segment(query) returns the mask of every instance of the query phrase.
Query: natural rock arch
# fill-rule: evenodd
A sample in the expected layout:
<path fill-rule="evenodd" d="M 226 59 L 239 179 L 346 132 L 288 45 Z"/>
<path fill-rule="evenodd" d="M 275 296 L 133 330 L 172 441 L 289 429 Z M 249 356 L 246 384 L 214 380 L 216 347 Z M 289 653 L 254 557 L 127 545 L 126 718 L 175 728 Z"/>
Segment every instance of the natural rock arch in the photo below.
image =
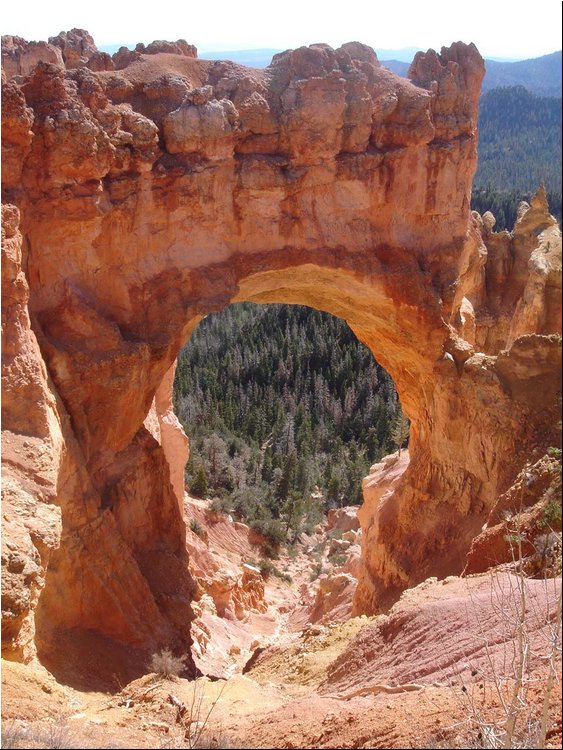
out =
<path fill-rule="evenodd" d="M 142 654 L 167 644 L 181 650 L 189 644 L 190 601 L 195 593 L 187 562 L 170 441 L 156 440 L 143 425 L 155 396 L 161 427 L 169 406 L 170 371 L 181 346 L 202 316 L 236 301 L 303 303 L 344 318 L 394 379 L 411 424 L 410 465 L 386 500 L 363 510 L 363 572 L 356 599 L 356 611 L 375 611 L 427 576 L 460 573 L 469 546 L 499 494 L 510 485 L 533 444 L 550 444 L 560 357 L 560 319 L 560 240 L 542 193 L 520 215 L 517 233 L 500 237 L 469 210 L 469 200 L 476 159 L 476 121 L 483 62 L 473 44 L 417 55 L 406 81 L 382 68 L 370 48 L 353 42 L 335 51 L 323 44 L 281 54 L 265 72 L 158 50 L 119 58 L 121 70 L 96 72 L 39 62 L 29 77 L 6 82 L 3 93 L 4 296 L 4 447 L 7 529 L 14 541 L 7 556 L 6 653 L 13 658 L 32 658 L 36 642 L 41 658 L 52 667 L 61 648 L 72 649 L 79 631 L 93 642 L 122 644 Z M 34 564 L 32 576 L 21 562 L 27 556 Z"/>

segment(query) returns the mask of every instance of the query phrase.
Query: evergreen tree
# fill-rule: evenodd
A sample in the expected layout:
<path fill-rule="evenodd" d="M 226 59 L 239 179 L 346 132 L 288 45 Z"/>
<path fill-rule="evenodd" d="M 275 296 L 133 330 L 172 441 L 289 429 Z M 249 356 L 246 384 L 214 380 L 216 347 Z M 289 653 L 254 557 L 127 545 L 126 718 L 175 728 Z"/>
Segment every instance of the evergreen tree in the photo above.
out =
<path fill-rule="evenodd" d="M 395 447 L 398 449 L 399 457 L 401 454 L 401 450 L 408 438 L 410 425 L 408 418 L 403 413 L 399 405 L 399 408 L 392 423 L 391 430 L 391 438 Z"/>
<path fill-rule="evenodd" d="M 231 306 L 223 312 L 206 317 L 179 356 L 174 389 L 174 404 L 190 440 L 191 458 L 187 473 L 187 485 L 202 493 L 200 471 L 202 466 L 209 489 L 237 516 L 274 537 L 284 528 L 288 522 L 290 537 L 319 514 L 320 500 L 312 501 L 311 493 L 316 486 L 326 507 L 361 502 L 361 480 L 372 463 L 392 448 L 388 426 L 398 406 L 392 381 L 341 319 L 303 307 L 275 305 L 257 306 L 248 303 Z"/>
<path fill-rule="evenodd" d="M 204 467 L 200 465 L 197 470 L 193 481 L 189 489 L 192 495 L 196 497 L 203 498 L 207 497 L 208 489 L 208 484 L 206 475 Z"/>

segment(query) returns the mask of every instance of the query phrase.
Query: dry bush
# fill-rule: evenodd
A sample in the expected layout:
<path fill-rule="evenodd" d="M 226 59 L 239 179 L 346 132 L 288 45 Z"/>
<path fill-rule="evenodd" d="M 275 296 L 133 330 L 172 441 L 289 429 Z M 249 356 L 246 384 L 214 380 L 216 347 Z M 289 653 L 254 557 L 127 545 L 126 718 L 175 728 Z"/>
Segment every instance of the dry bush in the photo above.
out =
<path fill-rule="evenodd" d="M 234 747 L 227 736 L 217 729 L 212 729 L 210 725 L 210 718 L 218 703 L 226 686 L 226 682 L 224 682 L 217 696 L 205 702 L 205 685 L 197 681 L 192 682 L 193 688 L 189 702 L 185 704 L 172 694 L 169 694 L 169 701 L 176 709 L 176 731 L 172 731 L 160 747 L 172 750 L 183 748 L 190 750 L 213 748 L 220 748 L 225 749 Z"/>
<path fill-rule="evenodd" d="M 89 746 L 82 737 L 77 734 L 74 728 L 69 725 L 67 716 L 62 714 L 45 721 L 32 723 L 26 726 L 14 721 L 3 722 L 2 729 L 2 740 L 1 747 L 10 750 L 29 748 L 63 750 L 73 748 L 85 748 Z"/>
<path fill-rule="evenodd" d="M 186 668 L 186 656 L 174 656 L 169 649 L 164 649 L 158 653 L 153 654 L 148 664 L 148 668 L 162 678 L 178 677 Z"/>
<path fill-rule="evenodd" d="M 513 565 L 502 567 L 505 574 L 508 566 L 511 573 L 509 590 L 502 583 L 499 569 L 491 571 L 491 603 L 497 614 L 498 627 L 484 630 L 479 620 L 479 609 L 470 592 L 473 610 L 471 614 L 479 624 L 475 653 L 486 654 L 485 667 L 472 669 L 472 683 L 449 682 L 460 699 L 467 717 L 467 743 L 463 747 L 500 748 L 544 748 L 554 719 L 551 707 L 555 684 L 560 680 L 562 597 L 560 577 L 543 577 L 545 609 L 530 594 L 527 584 L 531 558 L 537 557 L 546 558 L 545 541 L 542 537 L 533 556 L 523 557 L 524 535 L 515 529 L 510 535 L 513 552 Z M 496 644 L 503 644 L 501 657 L 493 653 Z M 532 666 L 532 662 L 546 665 L 541 673 Z"/>

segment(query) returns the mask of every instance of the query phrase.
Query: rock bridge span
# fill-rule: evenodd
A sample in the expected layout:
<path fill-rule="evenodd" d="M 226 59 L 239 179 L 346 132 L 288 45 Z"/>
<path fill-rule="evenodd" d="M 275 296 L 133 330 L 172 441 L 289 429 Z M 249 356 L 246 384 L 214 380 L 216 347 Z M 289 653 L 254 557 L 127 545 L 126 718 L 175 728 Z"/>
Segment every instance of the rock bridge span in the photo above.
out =
<path fill-rule="evenodd" d="M 171 375 L 178 352 L 203 315 L 237 301 L 298 303 L 343 317 L 392 376 L 411 424 L 410 464 L 391 494 L 364 508 L 363 569 L 354 607 L 372 613 L 427 576 L 461 572 L 468 548 L 498 496 L 512 483 L 533 445 L 550 443 L 560 359 L 560 235 L 541 192 L 521 211 L 514 234 L 494 235 L 490 220 L 470 214 L 471 185 L 476 166 L 477 112 L 484 63 L 474 46 L 462 44 L 416 56 L 406 81 L 380 66 L 371 48 L 353 42 L 335 50 L 321 44 L 280 54 L 265 71 L 195 59 L 193 47 L 143 49 L 106 58 L 47 55 L 12 41 L 3 86 L 3 424 L 5 575 L 4 649 L 9 658 L 30 659 L 36 652 L 50 666 L 72 633 L 144 652 L 166 645 L 187 647 L 194 585 L 189 574 L 181 506 L 183 438 L 170 413 Z M 151 407 L 159 425 L 157 440 L 144 424 Z M 32 70 L 24 70 L 26 53 L 40 56 Z"/>

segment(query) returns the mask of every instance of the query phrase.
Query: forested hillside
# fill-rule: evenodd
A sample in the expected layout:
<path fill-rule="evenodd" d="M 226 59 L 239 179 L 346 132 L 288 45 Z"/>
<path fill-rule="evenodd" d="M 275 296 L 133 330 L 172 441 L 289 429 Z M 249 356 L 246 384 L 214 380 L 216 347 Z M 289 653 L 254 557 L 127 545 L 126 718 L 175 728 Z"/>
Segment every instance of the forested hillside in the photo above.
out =
<path fill-rule="evenodd" d="M 407 435 L 392 380 L 341 319 L 300 306 L 268 305 L 256 306 L 249 303 L 232 306 L 221 313 L 210 315 L 200 324 L 179 357 L 175 388 L 175 409 L 191 439 L 191 455 L 186 478 L 193 494 L 222 497 L 224 506 L 234 510 L 258 528 L 272 530 L 271 520 L 281 519 L 273 531 L 286 527 L 296 530 L 303 512 L 315 519 L 320 508 L 361 502 L 361 480 L 372 462 L 394 449 Z M 311 501 L 311 492 L 316 489 L 317 502 Z"/>
<path fill-rule="evenodd" d="M 479 121 L 478 171 L 475 178 L 472 199 L 472 207 L 482 213 L 490 209 L 497 219 L 496 231 L 505 228 L 512 229 L 520 200 L 528 200 L 542 182 L 546 186 L 551 212 L 561 221 L 561 153 L 561 98 L 535 96 L 521 86 L 495 89 L 484 94 L 481 98 Z"/>
<path fill-rule="evenodd" d="M 521 86 L 491 90 L 481 97 L 479 117 L 479 163 L 474 185 L 481 188 L 533 190 L 543 181 L 548 190 L 561 192 L 561 98 L 535 96 Z"/>

